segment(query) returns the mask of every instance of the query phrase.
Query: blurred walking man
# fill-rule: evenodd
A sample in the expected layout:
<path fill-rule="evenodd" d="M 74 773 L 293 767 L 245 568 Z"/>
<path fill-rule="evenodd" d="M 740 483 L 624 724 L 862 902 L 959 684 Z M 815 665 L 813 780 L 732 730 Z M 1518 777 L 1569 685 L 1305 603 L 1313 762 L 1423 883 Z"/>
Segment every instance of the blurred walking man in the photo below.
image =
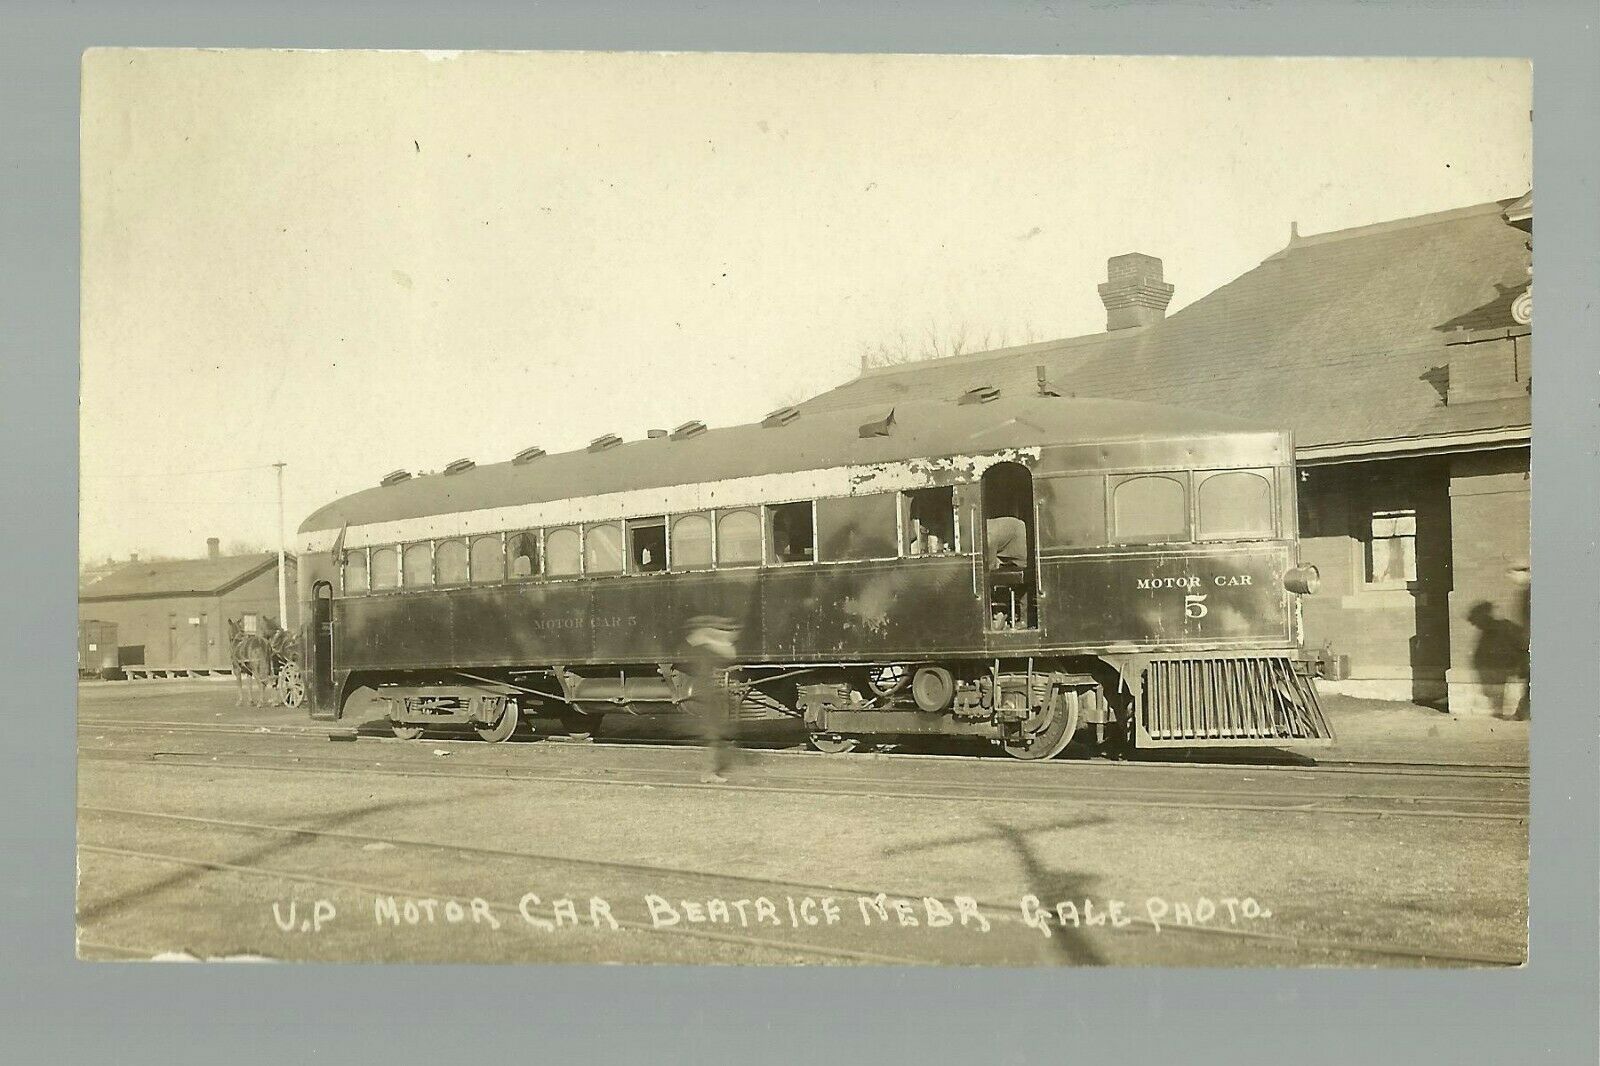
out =
<path fill-rule="evenodd" d="M 725 783 L 730 754 L 728 736 L 731 726 L 732 706 L 726 682 L 726 671 L 735 663 L 737 653 L 734 643 L 740 633 L 734 620 L 710 615 L 691 618 L 687 628 L 686 642 L 688 649 L 687 665 L 691 683 L 690 699 L 693 711 L 699 719 L 707 753 L 708 769 L 701 779 L 702 783 Z"/>

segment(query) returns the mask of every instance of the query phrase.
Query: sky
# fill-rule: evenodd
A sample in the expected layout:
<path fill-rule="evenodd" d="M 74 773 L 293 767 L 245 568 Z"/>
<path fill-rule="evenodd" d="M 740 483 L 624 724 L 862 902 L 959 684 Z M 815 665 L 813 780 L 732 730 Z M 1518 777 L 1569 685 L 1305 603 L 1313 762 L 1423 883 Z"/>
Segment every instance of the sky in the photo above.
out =
<path fill-rule="evenodd" d="M 206 541 L 277 546 L 276 461 L 285 465 L 285 526 L 394 469 L 437 470 L 458 457 L 498 462 L 533 444 L 559 452 L 612 432 L 631 439 L 696 418 L 714 426 L 748 421 L 853 377 L 864 350 L 903 335 L 988 335 L 998 344 L 1098 333 L 1106 321 L 1096 290 L 1111 256 L 1135 250 L 1162 257 L 1177 311 L 1285 246 L 1291 221 L 1306 235 L 1520 195 L 1531 186 L 1531 66 L 1523 60 L 1220 59 L 692 54 L 94 50 L 84 57 L 81 127 L 82 225 L 80 552 L 84 559 L 203 555 Z"/>

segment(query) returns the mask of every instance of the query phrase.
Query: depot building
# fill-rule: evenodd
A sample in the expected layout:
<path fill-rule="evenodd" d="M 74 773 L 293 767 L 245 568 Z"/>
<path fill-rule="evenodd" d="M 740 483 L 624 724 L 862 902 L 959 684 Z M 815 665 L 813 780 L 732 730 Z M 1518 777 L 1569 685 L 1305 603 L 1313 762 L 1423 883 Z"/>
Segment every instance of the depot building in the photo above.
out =
<path fill-rule="evenodd" d="M 1108 326 L 1098 334 L 873 369 L 801 406 L 807 409 L 887 408 L 906 398 L 955 397 L 979 387 L 1032 392 L 1041 372 L 1061 394 L 1149 401 L 1240 414 L 1293 431 L 1296 444 L 1303 560 L 1321 569 L 1322 590 L 1302 600 L 1307 648 L 1323 662 L 1324 688 L 1357 696 L 1421 702 L 1462 714 L 1513 713 L 1521 706 L 1528 671 L 1532 193 L 1525 196 L 1316 235 L 1291 234 L 1286 246 L 1235 280 L 1168 316 L 1174 287 L 1164 281 L 1162 260 L 1139 252 L 1113 257 L 1099 290 Z"/>

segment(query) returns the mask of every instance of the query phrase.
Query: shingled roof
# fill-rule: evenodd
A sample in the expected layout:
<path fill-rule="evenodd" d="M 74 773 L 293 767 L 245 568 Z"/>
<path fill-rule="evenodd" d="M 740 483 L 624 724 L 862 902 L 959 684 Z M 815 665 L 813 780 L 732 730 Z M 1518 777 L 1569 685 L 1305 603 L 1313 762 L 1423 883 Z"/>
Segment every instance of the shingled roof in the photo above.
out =
<path fill-rule="evenodd" d="M 184 560 L 129 562 L 117 568 L 80 582 L 79 601 L 135 598 L 150 596 L 213 595 L 222 593 L 268 570 L 276 564 L 276 553 L 257 553 L 246 555 Z"/>
<path fill-rule="evenodd" d="M 1529 285 L 1524 234 L 1508 225 L 1501 213 L 1516 200 L 1503 201 L 1290 240 L 1290 244 L 1251 271 L 1155 324 L 1101 334 L 873 370 L 800 406 L 813 410 L 890 404 L 911 396 L 952 396 L 983 383 L 1008 391 L 1032 389 L 1037 365 L 1045 365 L 1052 386 L 1073 395 L 1123 398 L 1224 411 L 1292 430 L 1301 450 L 1345 444 L 1382 452 L 1384 443 L 1490 430 L 1526 431 L 1532 421 L 1528 396 L 1445 406 L 1446 338 L 1458 330 L 1511 327 L 1510 302 Z"/>

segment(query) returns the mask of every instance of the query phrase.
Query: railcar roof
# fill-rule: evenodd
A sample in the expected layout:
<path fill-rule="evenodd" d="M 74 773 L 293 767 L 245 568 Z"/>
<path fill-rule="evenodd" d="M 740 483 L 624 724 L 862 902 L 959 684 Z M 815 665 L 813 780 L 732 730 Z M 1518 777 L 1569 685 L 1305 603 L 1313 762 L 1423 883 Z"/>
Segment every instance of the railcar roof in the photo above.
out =
<path fill-rule="evenodd" d="M 888 435 L 861 437 L 860 426 L 887 416 L 890 407 L 860 407 L 817 412 L 804 411 L 784 425 L 767 427 L 758 423 L 710 430 L 684 439 L 656 438 L 626 442 L 595 452 L 585 450 L 543 455 L 523 464 L 504 462 L 477 466 L 456 474 L 420 476 L 389 486 L 368 488 L 322 507 L 301 524 L 302 533 L 364 524 L 666 486 L 717 481 L 739 477 L 1051 445 L 1208 436 L 1241 432 L 1273 432 L 1273 428 L 1230 416 L 1141 402 L 1039 395 L 1035 393 L 964 404 L 954 400 L 902 402 L 893 409 L 893 425 Z"/>

